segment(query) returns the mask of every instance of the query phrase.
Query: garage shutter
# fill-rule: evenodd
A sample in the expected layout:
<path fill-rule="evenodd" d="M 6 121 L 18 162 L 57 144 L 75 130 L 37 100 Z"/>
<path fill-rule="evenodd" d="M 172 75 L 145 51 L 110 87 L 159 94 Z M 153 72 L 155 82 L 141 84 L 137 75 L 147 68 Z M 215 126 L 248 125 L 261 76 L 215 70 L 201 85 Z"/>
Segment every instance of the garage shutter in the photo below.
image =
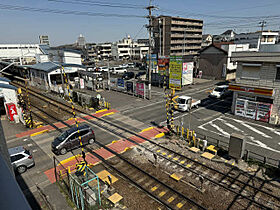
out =
<path fill-rule="evenodd" d="M 257 65 L 255 66 L 251 65 L 253 66 L 249 65 L 243 65 L 242 74 L 242 78 L 249 79 L 260 79 L 260 72 L 261 66 Z"/>

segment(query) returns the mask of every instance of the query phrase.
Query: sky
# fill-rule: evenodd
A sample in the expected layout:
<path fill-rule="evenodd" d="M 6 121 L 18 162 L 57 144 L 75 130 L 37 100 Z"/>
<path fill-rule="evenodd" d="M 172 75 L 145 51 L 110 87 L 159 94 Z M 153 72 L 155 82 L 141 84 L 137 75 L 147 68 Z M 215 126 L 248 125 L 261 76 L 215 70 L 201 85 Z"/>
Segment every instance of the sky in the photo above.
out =
<path fill-rule="evenodd" d="M 0 38 L 0 43 L 39 43 L 39 35 L 48 35 L 52 46 L 74 43 L 80 34 L 84 35 L 87 42 L 92 42 L 96 43 L 117 41 L 129 35 L 134 39 L 141 38 L 148 38 L 148 34 L 145 25 L 149 23 L 147 17 L 148 11 L 144 8 L 149 5 L 150 0 L 141 0 L 136 1 L 128 0 L 0 0 L 0 25 L 1 29 Z M 280 0 L 237 0 L 233 1 L 221 0 L 152 0 L 152 4 L 157 8 L 151 13 L 155 16 L 164 15 L 178 16 L 188 18 L 202 19 L 204 23 L 203 33 L 219 34 L 229 29 L 236 31 L 237 33 L 246 32 L 252 32 L 260 29 L 259 22 L 263 20 L 267 22 L 265 30 L 280 30 Z"/>

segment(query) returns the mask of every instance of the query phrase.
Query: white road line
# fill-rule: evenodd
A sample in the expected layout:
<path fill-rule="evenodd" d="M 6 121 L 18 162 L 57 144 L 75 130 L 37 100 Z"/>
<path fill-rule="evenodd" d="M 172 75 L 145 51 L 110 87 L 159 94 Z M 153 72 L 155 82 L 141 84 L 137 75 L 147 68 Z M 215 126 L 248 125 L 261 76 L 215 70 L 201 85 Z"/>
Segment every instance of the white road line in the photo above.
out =
<path fill-rule="evenodd" d="M 243 131 L 242 130 L 227 122 L 226 120 L 222 119 L 221 118 L 222 117 L 220 117 L 216 119 L 221 121 L 226 125 L 234 130 L 241 132 L 245 132 Z"/>
<path fill-rule="evenodd" d="M 36 149 L 32 151 L 33 153 L 37 152 L 37 149 Z"/>
<path fill-rule="evenodd" d="M 228 137 L 230 137 L 230 134 L 225 131 L 221 128 L 212 122 L 208 123 L 213 127 L 215 128 L 225 136 Z"/>
<path fill-rule="evenodd" d="M 257 133 L 266 138 L 271 138 L 273 137 L 269 136 L 253 127 L 247 124 L 242 121 L 234 119 L 231 119 L 237 122 L 242 124 L 242 125 L 255 132 L 256 133 Z"/>
<path fill-rule="evenodd" d="M 23 139 L 24 142 L 28 140 L 29 139 Z"/>
<path fill-rule="evenodd" d="M 280 136 L 280 131 L 276 129 L 275 129 L 262 125 L 250 122 L 246 122 L 246 124 L 250 124 L 256 126 L 264 128 Z M 224 116 L 224 118 L 231 119 L 232 121 L 233 118 L 228 117 Z M 234 119 L 239 122 L 242 122 L 245 123 L 241 120 L 240 120 Z"/>
<path fill-rule="evenodd" d="M 31 144 L 26 145 L 29 147 L 30 147 L 33 145 Z"/>
<path fill-rule="evenodd" d="M 167 100 L 160 100 L 162 101 L 154 102 L 154 103 L 143 106 L 130 109 L 129 110 L 121 111 L 123 113 L 130 112 L 135 110 L 144 108 L 155 105 L 156 104 L 163 103 Z M 208 88 L 201 90 L 197 92 L 190 93 L 189 95 L 193 95 L 204 91 L 208 89 L 210 89 L 210 87 L 209 86 Z M 186 92 L 182 92 L 177 95 L 181 95 Z"/>

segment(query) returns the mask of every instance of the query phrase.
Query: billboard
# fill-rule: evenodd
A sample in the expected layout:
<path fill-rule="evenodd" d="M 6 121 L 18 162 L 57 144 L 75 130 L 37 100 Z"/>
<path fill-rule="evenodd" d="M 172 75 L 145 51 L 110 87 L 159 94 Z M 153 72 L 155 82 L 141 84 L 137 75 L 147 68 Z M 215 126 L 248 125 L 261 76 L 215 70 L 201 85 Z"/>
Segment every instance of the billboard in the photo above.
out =
<path fill-rule="evenodd" d="M 117 86 L 117 78 L 110 78 L 110 87 L 112 88 L 116 88 Z"/>
<path fill-rule="evenodd" d="M 169 69 L 169 88 L 181 89 L 182 83 L 181 85 L 182 77 L 182 56 L 170 56 Z"/>
<path fill-rule="evenodd" d="M 151 54 L 151 68 L 152 72 L 156 72 L 157 68 L 157 54 Z M 147 55 L 147 63 L 149 67 L 150 56 L 148 55 Z"/>
<path fill-rule="evenodd" d="M 193 73 L 194 63 L 192 62 L 186 62 L 188 63 L 183 63 L 182 79 L 182 85 L 186 85 L 194 83 L 193 82 Z"/>
<path fill-rule="evenodd" d="M 127 92 L 129 92 L 133 93 L 134 90 L 133 85 L 134 87 L 133 82 L 129 81 L 128 81 L 126 83 L 126 88 Z"/>
<path fill-rule="evenodd" d="M 117 80 L 117 84 L 118 88 L 123 89 L 125 88 L 124 79 L 118 78 Z"/>
<path fill-rule="evenodd" d="M 158 73 L 163 76 L 166 71 L 166 74 L 168 74 L 169 66 L 169 56 L 160 56 L 158 60 L 158 71 L 159 71 Z"/>
<path fill-rule="evenodd" d="M 143 83 L 136 83 L 136 94 L 139 95 L 143 96 L 144 98 L 145 94 L 145 84 Z"/>

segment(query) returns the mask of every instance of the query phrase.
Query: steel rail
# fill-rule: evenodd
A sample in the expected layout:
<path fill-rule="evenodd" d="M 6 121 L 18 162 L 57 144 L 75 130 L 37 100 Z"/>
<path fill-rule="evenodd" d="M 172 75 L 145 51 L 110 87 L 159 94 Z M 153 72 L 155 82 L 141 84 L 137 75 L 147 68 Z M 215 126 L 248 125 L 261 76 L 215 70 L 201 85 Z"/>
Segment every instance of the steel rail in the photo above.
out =
<path fill-rule="evenodd" d="M 162 185 L 163 186 L 171 191 L 172 191 L 177 194 L 181 197 L 186 200 L 193 205 L 194 205 L 201 209 L 205 209 L 205 210 L 207 209 L 193 200 L 189 198 L 183 194 L 177 191 L 163 182 L 156 178 L 140 168 L 129 161 L 113 150 L 109 148 L 105 145 L 104 145 L 97 141 L 95 141 L 95 143 L 104 148 L 108 151 L 115 155 L 122 160 L 131 166 L 142 172 L 144 174 Z M 91 153 L 89 150 L 88 151 Z"/>

